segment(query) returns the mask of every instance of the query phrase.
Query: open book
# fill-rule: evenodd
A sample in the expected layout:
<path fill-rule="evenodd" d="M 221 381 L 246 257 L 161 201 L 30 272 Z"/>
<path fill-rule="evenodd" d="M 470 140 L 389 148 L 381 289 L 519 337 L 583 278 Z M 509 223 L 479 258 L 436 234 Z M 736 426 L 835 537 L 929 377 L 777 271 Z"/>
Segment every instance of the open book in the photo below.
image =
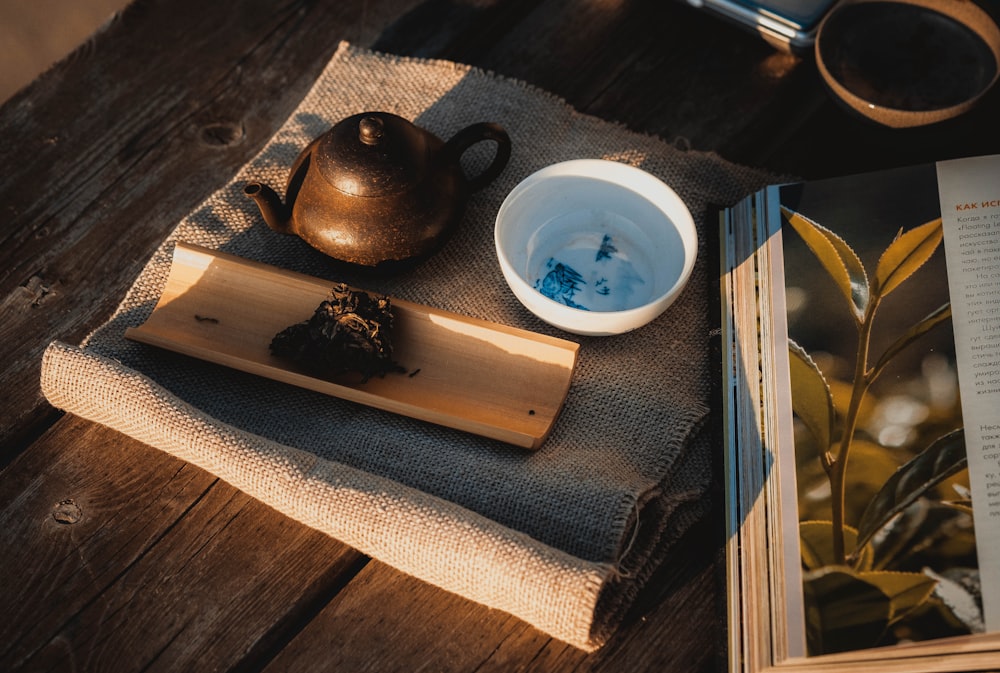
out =
<path fill-rule="evenodd" d="M 724 385 L 731 671 L 947 671 L 1000 670 L 1000 156 L 986 156 L 847 177 L 768 187 L 721 213 Z"/>

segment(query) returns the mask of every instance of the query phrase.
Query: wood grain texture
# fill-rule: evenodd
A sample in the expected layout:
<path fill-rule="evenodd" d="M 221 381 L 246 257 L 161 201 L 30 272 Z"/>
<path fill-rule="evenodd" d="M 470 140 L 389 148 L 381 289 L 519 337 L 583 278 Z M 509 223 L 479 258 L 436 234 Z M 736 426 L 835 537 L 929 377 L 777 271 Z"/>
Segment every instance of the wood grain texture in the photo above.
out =
<path fill-rule="evenodd" d="M 366 558 L 342 544 L 290 520 L 199 469 L 97 425 L 67 417 L 4 470 L 0 494 L 0 537 L 4 552 L 0 597 L 6 607 L 0 618 L 0 669 L 7 671 L 126 670 L 225 670 L 247 657 L 266 656 L 286 638 L 283 630 L 308 618 L 365 564 Z"/>
<path fill-rule="evenodd" d="M 306 321 L 330 293 L 330 282 L 185 243 L 177 242 L 167 282 L 154 311 L 141 326 L 126 329 L 126 338 L 239 370 L 391 412 L 532 449 L 539 449 L 548 437 L 568 395 L 580 344 L 393 298 L 392 359 L 402 370 L 363 380 L 357 371 L 325 378 L 308 368 L 271 355 L 269 347 L 274 336 L 289 326 Z"/>
<path fill-rule="evenodd" d="M 631 611 L 617 637 L 603 649 L 589 655 L 550 638 L 518 620 L 403 575 L 384 564 L 372 561 L 353 580 L 350 591 L 337 596 L 264 670 L 268 673 L 287 671 L 316 672 L 332 670 L 359 671 L 432 670 L 444 673 L 506 673 L 510 671 L 569 673 L 636 671 L 716 671 L 725 668 L 720 649 L 726 629 L 718 601 L 715 559 L 721 549 L 709 526 L 689 533 L 671 562 L 656 573 L 646 591 Z"/>
<path fill-rule="evenodd" d="M 181 217 L 228 180 L 280 126 L 343 39 L 391 53 L 458 60 L 547 89 L 583 111 L 674 142 L 779 173 L 815 177 L 1000 150 L 995 123 L 1000 90 L 993 90 L 971 114 L 931 128 L 892 132 L 859 120 L 829 100 L 809 59 L 779 54 L 753 36 L 675 1 L 445 0 L 236 1 L 136 0 L 97 36 L 0 107 L 0 362 L 0 536 L 4 549 L 0 579 L 0 670 L 33 670 L 704 671 L 722 670 L 721 519 L 714 515 L 687 536 L 643 592 L 619 634 L 601 651 L 585 656 L 514 619 L 418 582 L 277 514 L 195 468 L 109 430 L 54 412 L 38 393 L 41 350 L 54 338 L 76 343 L 110 315 L 153 251 Z"/>

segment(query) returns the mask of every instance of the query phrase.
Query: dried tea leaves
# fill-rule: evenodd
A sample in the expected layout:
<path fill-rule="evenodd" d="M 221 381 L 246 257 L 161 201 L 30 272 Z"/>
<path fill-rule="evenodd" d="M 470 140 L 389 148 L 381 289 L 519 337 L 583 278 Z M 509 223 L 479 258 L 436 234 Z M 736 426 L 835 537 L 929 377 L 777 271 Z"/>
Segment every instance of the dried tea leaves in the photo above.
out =
<path fill-rule="evenodd" d="M 332 376 L 350 372 L 359 372 L 365 381 L 374 376 L 383 376 L 388 372 L 406 371 L 393 361 L 391 339 L 393 323 L 390 300 L 387 296 L 373 297 L 366 292 L 353 290 L 344 284 L 336 284 L 332 289 L 330 297 L 319 305 L 310 320 L 286 328 L 273 338 L 269 348 L 274 355 L 290 359 L 318 374 Z"/>

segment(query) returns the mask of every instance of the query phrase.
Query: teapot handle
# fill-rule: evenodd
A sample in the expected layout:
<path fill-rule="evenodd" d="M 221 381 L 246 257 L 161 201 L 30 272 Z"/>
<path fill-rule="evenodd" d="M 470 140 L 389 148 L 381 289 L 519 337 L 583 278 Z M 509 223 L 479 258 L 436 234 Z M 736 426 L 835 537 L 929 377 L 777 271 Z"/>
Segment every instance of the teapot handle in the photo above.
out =
<path fill-rule="evenodd" d="M 445 145 L 444 151 L 451 154 L 454 160 L 458 161 L 463 153 L 473 145 L 482 141 L 491 140 L 497 143 L 496 155 L 490 165 L 478 175 L 468 180 L 468 187 L 470 192 L 484 188 L 501 173 L 510 158 L 511 150 L 511 141 L 508 134 L 500 125 L 489 122 L 481 122 L 467 127 L 456 133 Z"/>

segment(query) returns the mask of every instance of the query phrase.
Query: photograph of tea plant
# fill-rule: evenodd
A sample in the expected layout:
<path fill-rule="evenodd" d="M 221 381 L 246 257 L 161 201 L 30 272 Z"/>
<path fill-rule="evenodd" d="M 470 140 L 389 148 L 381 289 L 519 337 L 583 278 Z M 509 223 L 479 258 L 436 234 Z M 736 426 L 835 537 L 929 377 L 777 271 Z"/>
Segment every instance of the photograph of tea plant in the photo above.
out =
<path fill-rule="evenodd" d="M 797 285 L 797 275 L 786 268 L 789 350 L 807 639 L 810 655 L 823 654 L 982 631 L 982 610 L 959 396 L 954 364 L 950 305 L 947 301 L 940 217 L 887 234 L 870 230 L 862 244 L 869 253 L 867 266 L 848 240 L 799 212 L 782 207 L 784 238 L 797 238 L 801 267 L 825 288 L 825 300 Z M 832 347 L 799 345 L 817 338 L 824 335 Z M 937 271 L 925 268 L 935 258 Z"/>

